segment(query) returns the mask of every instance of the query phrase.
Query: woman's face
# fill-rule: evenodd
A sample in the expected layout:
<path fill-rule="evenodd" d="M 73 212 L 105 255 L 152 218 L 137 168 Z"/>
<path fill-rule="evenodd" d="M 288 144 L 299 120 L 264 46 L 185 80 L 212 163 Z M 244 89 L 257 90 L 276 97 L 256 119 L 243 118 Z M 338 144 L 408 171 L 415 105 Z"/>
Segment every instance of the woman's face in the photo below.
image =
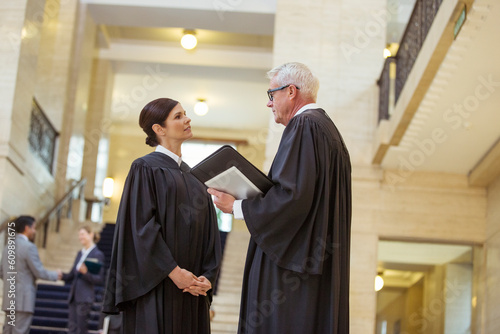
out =
<path fill-rule="evenodd" d="M 94 234 L 92 233 L 87 232 L 85 229 L 81 229 L 80 228 L 78 237 L 80 242 L 83 246 L 88 246 L 92 244 L 94 236 Z"/>
<path fill-rule="evenodd" d="M 168 116 L 165 123 L 165 139 L 168 141 L 185 141 L 193 136 L 190 125 L 191 119 L 187 116 L 185 111 L 179 102 L 172 110 Z"/>

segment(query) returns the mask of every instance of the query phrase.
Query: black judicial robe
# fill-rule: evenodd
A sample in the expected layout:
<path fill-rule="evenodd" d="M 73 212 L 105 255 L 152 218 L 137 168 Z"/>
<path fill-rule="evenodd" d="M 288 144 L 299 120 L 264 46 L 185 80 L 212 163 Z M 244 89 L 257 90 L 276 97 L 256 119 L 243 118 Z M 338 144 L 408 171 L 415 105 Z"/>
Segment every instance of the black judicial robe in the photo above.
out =
<path fill-rule="evenodd" d="M 321 109 L 310 109 L 292 118 L 284 130 L 278 150 L 268 175 L 276 184 L 264 196 L 242 201 L 242 208 L 246 223 L 251 235 L 244 274 L 240 314 L 239 333 L 294 334 L 344 334 L 349 333 L 349 280 L 351 201 L 351 168 L 349 154 L 340 134 L 327 114 Z"/>
<path fill-rule="evenodd" d="M 220 239 L 215 210 L 210 196 L 206 191 L 206 187 L 190 174 L 190 168 L 183 162 L 180 167 L 171 157 L 159 152 L 153 152 L 133 162 L 124 187 L 116 224 L 112 255 L 103 305 L 103 312 L 112 314 L 123 311 L 124 333 L 177 334 L 210 333 L 209 310 L 212 290 L 208 291 L 208 296 L 194 296 L 189 293 L 183 293 L 167 276 L 177 265 L 192 272 L 196 276 L 204 275 L 214 286 L 221 261 Z"/>

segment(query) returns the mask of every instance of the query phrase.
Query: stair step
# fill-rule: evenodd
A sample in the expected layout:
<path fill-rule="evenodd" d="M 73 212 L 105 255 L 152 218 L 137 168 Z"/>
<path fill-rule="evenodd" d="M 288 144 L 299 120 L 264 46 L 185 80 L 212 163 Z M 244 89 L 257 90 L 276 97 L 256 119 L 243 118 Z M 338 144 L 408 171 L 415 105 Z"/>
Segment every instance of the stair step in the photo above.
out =
<path fill-rule="evenodd" d="M 50 317 L 67 319 L 68 317 L 69 312 L 67 308 L 55 308 L 37 307 L 35 310 L 34 316 L 43 317 Z"/>
<path fill-rule="evenodd" d="M 213 333 L 231 333 L 233 334 L 237 332 L 237 322 L 236 324 L 232 323 L 212 322 L 211 326 L 212 332 Z"/>
<path fill-rule="evenodd" d="M 35 303 L 35 311 L 37 307 L 46 308 L 68 309 L 68 304 L 67 300 L 58 300 L 56 301 L 48 299 L 37 299 Z"/>
<path fill-rule="evenodd" d="M 37 290 L 37 297 L 35 307 L 35 312 L 30 332 L 30 334 L 65 334 L 69 331 L 67 329 L 68 315 L 68 303 L 67 301 L 71 285 L 64 285 L 61 281 L 54 282 L 39 280 Z M 70 227 L 76 230 L 75 231 L 68 230 L 66 236 L 57 236 L 52 239 L 51 249 L 48 248 L 44 258 L 47 259 L 45 266 L 47 269 L 56 268 L 60 268 L 68 272 L 73 264 L 76 254 L 81 248 L 76 231 L 79 226 Z M 102 296 L 104 292 L 104 286 L 97 286 L 95 290 L 96 294 L 96 302 L 92 306 L 92 310 L 89 316 L 89 329 L 88 333 L 96 334 L 99 325 Z M 104 243 L 102 247 L 105 256 L 109 257 L 111 252 L 111 242 L 112 242 L 114 226 L 109 227 L 105 226 L 107 231 L 101 236 Z"/>
<path fill-rule="evenodd" d="M 212 309 L 216 312 L 211 325 L 212 330 L 212 334 L 232 334 L 236 333 L 239 319 L 239 314 L 243 276 L 249 235 L 248 231 L 232 231 L 227 235 L 221 272 L 218 284 L 218 291 L 213 300 Z"/>
<path fill-rule="evenodd" d="M 54 300 L 67 300 L 68 296 L 68 292 L 50 291 L 38 290 L 36 296 L 36 298 Z"/>
<path fill-rule="evenodd" d="M 69 331 L 65 328 L 60 328 L 41 326 L 34 326 L 32 325 L 30 329 L 30 334 L 67 334 Z M 99 332 L 100 331 L 94 330 L 90 330 L 89 329 L 88 334 L 98 334 Z"/>

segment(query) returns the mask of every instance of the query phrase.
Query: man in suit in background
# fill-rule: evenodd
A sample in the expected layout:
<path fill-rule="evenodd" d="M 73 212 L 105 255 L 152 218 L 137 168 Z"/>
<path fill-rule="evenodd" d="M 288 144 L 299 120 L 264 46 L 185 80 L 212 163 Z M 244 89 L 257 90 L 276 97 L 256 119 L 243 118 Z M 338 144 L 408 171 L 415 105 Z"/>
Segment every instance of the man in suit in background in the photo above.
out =
<path fill-rule="evenodd" d="M 7 231 L 8 239 L 2 255 L 0 270 L 0 276 L 3 280 L 3 301 L 2 308 L 6 314 L 3 330 L 3 334 L 24 334 L 29 333 L 35 306 L 36 288 L 36 279 L 42 279 L 54 281 L 61 279 L 63 273 L 59 270 L 55 271 L 49 271 L 44 268 L 40 260 L 37 248 L 33 243 L 36 233 L 36 223 L 34 218 L 30 216 L 20 216 L 14 221 L 8 223 Z"/>

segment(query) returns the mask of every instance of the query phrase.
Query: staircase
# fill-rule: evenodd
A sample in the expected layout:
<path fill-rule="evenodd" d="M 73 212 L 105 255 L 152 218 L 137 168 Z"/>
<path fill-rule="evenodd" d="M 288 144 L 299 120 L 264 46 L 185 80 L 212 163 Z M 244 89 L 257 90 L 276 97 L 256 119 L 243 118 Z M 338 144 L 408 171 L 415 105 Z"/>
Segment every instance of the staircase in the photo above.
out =
<path fill-rule="evenodd" d="M 235 334 L 237 330 L 241 292 L 241 286 L 248 243 L 250 235 L 247 230 L 232 230 L 225 239 L 221 273 L 216 284 L 216 294 L 213 299 L 212 308 L 215 313 L 211 326 L 213 334 Z M 64 286 L 62 282 L 49 282 L 43 281 L 38 284 L 36 307 L 30 334 L 67 334 L 67 325 L 68 313 L 67 296 L 69 292 L 69 285 Z M 52 270 L 60 268 L 66 273 L 70 270 L 77 253 L 81 248 L 77 237 L 78 233 L 74 230 L 75 226 L 72 231 L 66 231 L 56 238 L 48 239 L 51 246 L 49 250 L 41 252 L 42 261 L 47 269 Z M 106 224 L 101 232 L 101 240 L 98 244 L 99 249 L 104 253 L 108 262 L 111 254 L 114 229 L 114 224 Z M 97 295 L 98 300 L 94 306 L 89 323 L 89 333 L 97 333 L 100 313 L 100 304 L 102 297 L 103 287 L 98 287 Z"/>
<path fill-rule="evenodd" d="M 70 289 L 70 285 L 62 285 L 62 282 L 40 282 L 37 287 L 37 295 L 35 307 L 35 311 L 32 324 L 30 334 L 66 334 L 68 325 L 68 304 L 67 300 Z M 65 273 L 71 269 L 77 253 L 81 248 L 77 235 L 77 231 L 69 231 L 66 233 L 62 233 L 56 247 L 46 253 L 48 260 L 46 264 L 46 268 L 52 270 L 60 267 Z M 89 333 L 98 333 L 101 312 L 100 311 L 104 289 L 103 285 L 96 287 L 96 300 L 92 308 L 89 321 Z M 108 266 L 111 253 L 112 243 L 114 231 L 114 224 L 106 224 L 101 232 L 101 239 L 96 246 L 104 253 L 106 261 L 105 266 Z"/>
<path fill-rule="evenodd" d="M 242 281 L 248 243 L 250 236 L 248 231 L 233 230 L 228 234 L 225 246 L 221 271 L 217 285 L 217 293 L 214 297 L 212 305 L 212 310 L 216 312 L 211 324 L 211 330 L 212 334 L 236 334 L 239 317 L 239 313 L 242 285 Z"/>
<path fill-rule="evenodd" d="M 30 330 L 30 334 L 66 334 L 68 325 L 68 304 L 67 300 L 70 288 L 70 285 L 38 284 L 37 295 L 32 325 Z M 100 304 L 102 301 L 103 287 L 96 287 L 96 301 L 92 308 L 89 321 L 89 333 L 96 333 L 99 328 L 100 312 Z"/>

